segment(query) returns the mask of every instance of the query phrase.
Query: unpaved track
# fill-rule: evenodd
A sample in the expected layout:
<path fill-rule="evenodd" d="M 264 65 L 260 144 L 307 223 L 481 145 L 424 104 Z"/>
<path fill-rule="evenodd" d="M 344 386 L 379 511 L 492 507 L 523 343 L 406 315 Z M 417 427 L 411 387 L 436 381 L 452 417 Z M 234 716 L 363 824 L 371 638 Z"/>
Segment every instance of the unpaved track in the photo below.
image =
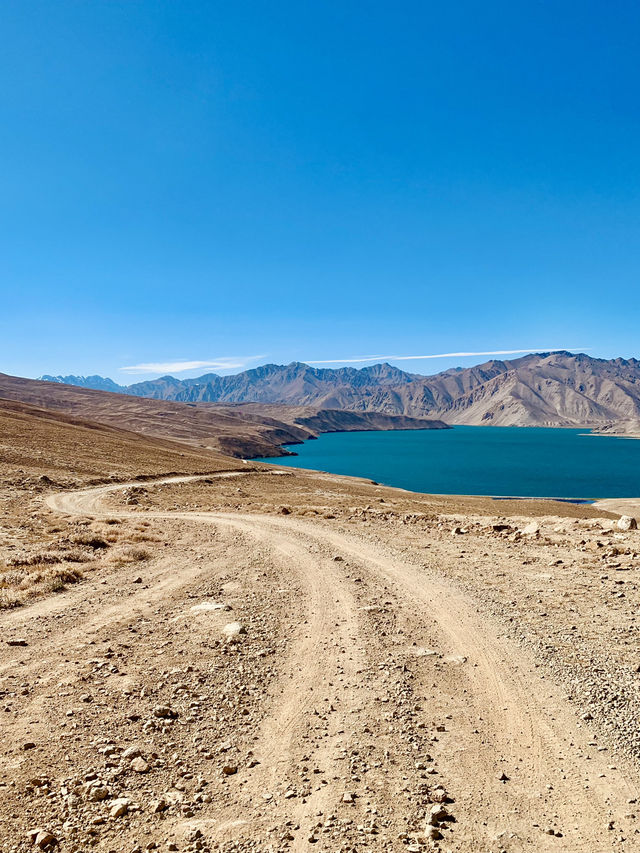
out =
<path fill-rule="evenodd" d="M 253 747 L 260 771 L 245 774 L 235 814 L 228 807 L 210 819 L 220 839 L 232 839 L 237 832 L 255 831 L 267 820 L 288 818 L 303 830 L 295 834 L 292 849 L 309 849 L 313 812 L 331 810 L 344 794 L 344 780 L 327 778 L 322 790 L 312 791 L 304 808 L 298 799 L 281 799 L 266 817 L 262 798 L 313 752 L 313 763 L 324 767 L 333 759 L 347 732 L 367 723 L 370 703 L 379 699 L 380 684 L 360 677 L 370 658 L 369 637 L 363 630 L 359 582 L 367 583 L 370 597 L 387 596 L 403 622 L 402 634 L 388 638 L 388 653 L 398 659 L 427 643 L 438 653 L 415 659 L 414 691 L 427 720 L 445 724 L 430 747 L 447 788 L 455 800 L 455 848 L 447 838 L 444 845 L 457 850 L 536 850 L 595 851 L 640 849 L 638 837 L 625 823 L 629 800 L 637 798 L 636 773 L 595 749 L 561 689 L 553 685 L 519 647 L 503 636 L 499 625 L 477 611 L 475 604 L 439 572 L 426 569 L 367 536 L 336 529 L 327 523 L 269 516 L 224 513 L 147 511 L 144 519 L 179 519 L 234 529 L 271 549 L 284 570 L 295 571 L 305 593 L 300 604 L 301 627 L 280 667 L 279 687 Z M 105 494 L 125 487 L 112 485 L 49 496 L 46 503 L 56 512 L 104 518 L 115 514 L 101 505 Z M 309 738 L 309 719 L 320 698 L 336 709 L 322 738 Z M 380 778 L 389 808 L 406 809 L 403 801 L 392 799 L 399 780 Z M 392 753 L 396 734 L 373 732 L 386 740 Z M 194 478 L 167 478 L 155 482 L 184 482 Z M 118 516 L 140 517 L 141 513 L 117 511 Z M 546 836 L 545 829 L 554 828 L 563 835 Z"/>

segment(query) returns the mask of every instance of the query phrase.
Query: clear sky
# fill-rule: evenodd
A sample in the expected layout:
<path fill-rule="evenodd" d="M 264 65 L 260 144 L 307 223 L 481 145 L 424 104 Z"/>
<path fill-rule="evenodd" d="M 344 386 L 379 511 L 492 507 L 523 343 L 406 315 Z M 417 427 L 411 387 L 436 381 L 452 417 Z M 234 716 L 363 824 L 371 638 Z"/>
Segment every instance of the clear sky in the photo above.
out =
<path fill-rule="evenodd" d="M 210 370 L 204 364 L 182 374 L 168 367 L 174 362 L 210 362 L 234 370 L 262 362 L 317 361 L 523 349 L 582 348 L 601 357 L 640 355 L 640 90 L 640 5 L 634 0 L 528 0 L 417 2 L 145 0 L 4 0 L 0 6 L 0 89 L 2 125 L 0 136 L 0 371 L 32 377 L 44 373 L 102 373 L 124 383 L 167 371 L 186 377 Z M 485 360 L 484 356 L 398 362 L 404 368 L 426 373 Z"/>

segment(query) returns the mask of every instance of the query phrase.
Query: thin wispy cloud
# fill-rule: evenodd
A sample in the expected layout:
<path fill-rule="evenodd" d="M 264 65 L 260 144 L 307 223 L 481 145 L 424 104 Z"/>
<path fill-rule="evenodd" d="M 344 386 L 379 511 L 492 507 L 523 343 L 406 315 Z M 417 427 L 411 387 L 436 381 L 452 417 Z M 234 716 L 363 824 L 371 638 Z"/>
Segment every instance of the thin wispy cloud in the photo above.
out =
<path fill-rule="evenodd" d="M 522 349 L 502 350 L 467 352 L 455 352 L 421 355 L 387 355 L 363 356 L 337 359 L 307 360 L 309 364 L 363 363 L 373 361 L 403 361 L 448 358 L 490 356 L 522 354 L 537 352 L 574 351 L 585 351 L 591 347 L 533 347 Z"/>
<path fill-rule="evenodd" d="M 221 357 L 210 360 L 200 360 L 156 362 L 143 363 L 121 367 L 119 370 L 127 374 L 166 373 L 179 373 L 199 369 L 223 370 L 242 369 L 246 367 L 251 363 L 265 357 L 263 355 L 248 357 Z"/>

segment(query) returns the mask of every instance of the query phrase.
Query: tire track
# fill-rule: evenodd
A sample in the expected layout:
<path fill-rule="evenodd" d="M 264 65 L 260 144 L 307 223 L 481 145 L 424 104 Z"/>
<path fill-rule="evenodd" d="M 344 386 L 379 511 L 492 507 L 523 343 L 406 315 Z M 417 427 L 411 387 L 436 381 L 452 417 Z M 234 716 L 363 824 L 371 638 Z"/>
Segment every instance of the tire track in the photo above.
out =
<path fill-rule="evenodd" d="M 433 706 L 447 708 L 453 720 L 450 732 L 441 736 L 443 766 L 458 795 L 459 821 L 463 824 L 456 836 L 466 850 L 564 850 L 574 853 L 608 849 L 601 832 L 626 809 L 625 801 L 638 797 L 635 775 L 605 764 L 606 759 L 589 749 L 587 733 L 578 726 L 574 713 L 558 689 L 546 680 L 522 651 L 503 638 L 494 623 L 478 614 L 475 604 L 440 573 L 409 563 L 406 557 L 369 539 L 322 523 L 247 514 L 148 511 L 143 518 L 174 519 L 228 526 L 252 537 L 271 550 L 284 571 L 295 572 L 305 591 L 300 607 L 309 622 L 293 639 L 291 653 L 283 664 L 282 694 L 275 698 L 258 737 L 255 751 L 261 770 L 244 778 L 244 799 L 250 817 L 245 827 L 293 815 L 302 823 L 302 833 L 296 836 L 293 849 L 307 849 L 302 839 L 311 830 L 309 809 L 282 803 L 268 812 L 255 806 L 256 799 L 305 759 L 310 713 L 314 703 L 313 686 L 338 670 L 343 661 L 330 645 L 335 640 L 339 649 L 354 647 L 344 683 L 331 693 L 344 702 L 339 723 L 344 728 L 349 714 L 359 714 L 372 686 L 359 684 L 358 674 L 367 658 L 366 640 L 357 619 L 357 603 L 347 578 L 325 552 L 338 552 L 377 584 L 391 584 L 401 610 L 417 634 L 438 630 L 442 653 L 468 659 L 461 667 L 440 668 L 436 685 L 432 669 L 420 674 L 422 688 Z M 105 517 L 115 514 L 100 505 L 105 494 L 130 484 L 109 485 L 73 493 L 51 495 L 46 501 L 57 512 Z M 232 839 L 239 826 L 231 815 L 217 823 L 223 838 Z M 335 801 L 338 791 L 334 784 L 311 802 L 316 808 Z M 326 738 L 317 754 L 319 762 L 330 760 L 335 738 Z M 563 834 L 551 839 L 541 834 L 544 825 L 562 826 Z M 199 477 L 171 477 L 154 483 L 187 482 Z M 141 517 L 138 512 L 117 512 L 121 517 Z M 618 842 L 616 850 L 633 849 Z M 498 778 L 506 767 L 509 779 Z"/>

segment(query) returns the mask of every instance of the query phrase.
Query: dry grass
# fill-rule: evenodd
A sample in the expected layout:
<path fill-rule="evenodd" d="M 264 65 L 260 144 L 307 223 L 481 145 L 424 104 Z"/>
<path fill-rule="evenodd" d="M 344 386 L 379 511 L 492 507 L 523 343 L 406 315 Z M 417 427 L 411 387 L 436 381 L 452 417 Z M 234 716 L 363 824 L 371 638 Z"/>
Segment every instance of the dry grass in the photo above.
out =
<path fill-rule="evenodd" d="M 31 599 L 40 595 L 60 591 L 70 584 L 75 583 L 81 579 L 83 575 L 82 570 L 76 566 L 72 566 L 61 564 L 42 563 L 19 566 L 0 566 L 0 609 L 6 609 L 21 606 Z"/>
<path fill-rule="evenodd" d="M 150 558 L 151 554 L 147 549 L 136 545 L 126 545 L 112 550 L 109 556 L 109 561 L 117 566 L 125 565 L 143 561 Z"/>
<path fill-rule="evenodd" d="M 22 554 L 14 556 L 8 561 L 8 565 L 12 567 L 33 566 L 45 564 L 52 565 L 62 562 L 64 558 L 62 554 L 51 552 L 40 552 L 33 554 Z"/>
<path fill-rule="evenodd" d="M 151 535 L 147 533 L 135 533 L 128 537 L 130 541 L 135 543 L 148 542 L 158 542 L 162 541 L 159 537 Z"/>
<path fill-rule="evenodd" d="M 72 537 L 71 540 L 74 544 L 86 546 L 95 550 L 104 549 L 109 547 L 109 543 L 102 537 L 92 533 L 81 533 L 83 534 L 78 534 Z"/>

